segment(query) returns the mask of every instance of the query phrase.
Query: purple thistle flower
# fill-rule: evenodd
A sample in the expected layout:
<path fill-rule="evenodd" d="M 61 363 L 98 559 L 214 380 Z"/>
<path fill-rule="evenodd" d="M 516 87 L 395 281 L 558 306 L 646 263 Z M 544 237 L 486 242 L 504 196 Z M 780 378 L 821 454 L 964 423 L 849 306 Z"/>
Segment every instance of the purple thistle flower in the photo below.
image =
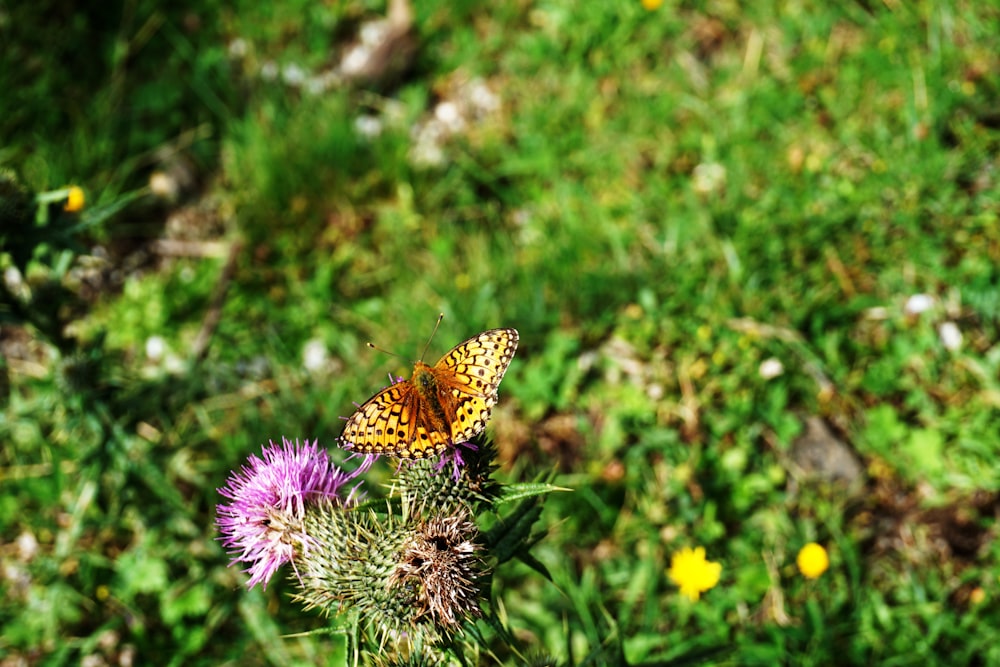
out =
<path fill-rule="evenodd" d="M 461 477 L 461 468 L 465 466 L 466 462 L 462 456 L 462 452 L 460 448 L 464 447 L 474 451 L 478 451 L 478 446 L 470 442 L 464 442 L 455 444 L 442 453 L 435 467 L 436 472 L 440 472 L 450 463 L 452 467 L 452 479 L 457 483 Z"/>
<path fill-rule="evenodd" d="M 355 452 L 351 452 L 345 461 L 350 461 L 357 458 L 361 458 L 361 462 L 358 467 L 354 472 L 354 475 L 358 475 L 363 474 L 370 470 L 375 461 L 379 459 L 380 454 L 362 454 Z"/>
<path fill-rule="evenodd" d="M 217 524 L 223 544 L 233 557 L 230 566 L 239 562 L 251 564 L 245 571 L 250 575 L 248 589 L 261 582 L 265 589 L 268 581 L 282 565 L 310 547 L 312 539 L 304 532 L 303 521 L 307 507 L 324 501 L 349 502 L 338 495 L 339 489 L 359 472 L 346 473 L 332 464 L 326 451 L 318 449 L 318 441 L 302 444 L 282 438 L 282 446 L 273 442 L 262 448 L 262 458 L 252 453 L 248 458 L 248 464 L 231 473 L 226 486 L 217 490 L 232 503 L 217 505 Z M 348 499 L 353 498 L 356 488 L 351 490 Z"/>

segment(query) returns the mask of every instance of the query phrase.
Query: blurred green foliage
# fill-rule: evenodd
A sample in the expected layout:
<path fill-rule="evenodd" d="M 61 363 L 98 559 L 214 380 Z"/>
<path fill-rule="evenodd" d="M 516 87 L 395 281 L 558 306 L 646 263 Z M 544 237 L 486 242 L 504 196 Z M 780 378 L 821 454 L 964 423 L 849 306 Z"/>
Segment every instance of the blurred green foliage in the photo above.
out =
<path fill-rule="evenodd" d="M 418 354 L 438 312 L 447 314 L 428 357 L 489 326 L 515 326 L 523 342 L 503 384 L 493 424 L 506 476 L 525 480 L 556 467 L 555 483 L 575 490 L 548 498 L 542 518 L 550 532 L 534 551 L 555 585 L 517 563 L 499 569 L 495 590 L 527 654 L 555 656 L 562 664 L 637 664 L 687 660 L 739 664 L 995 664 L 997 628 L 1000 341 L 1000 12 L 994 3 L 666 3 L 650 12 L 637 2 L 417 3 L 413 31 L 419 45 L 409 71 L 379 92 L 348 86 L 309 87 L 339 59 L 361 23 L 385 11 L 375 2 L 171 5 L 142 0 L 83 8 L 46 0 L 0 6 L 0 167 L 16 186 L 1 193 L 3 293 L 0 491 L 0 659 L 35 664 L 230 664 L 344 664 L 342 639 L 320 632 L 331 623 L 290 605 L 282 583 L 248 593 L 215 539 L 214 506 L 227 473 L 267 439 L 309 437 L 331 447 L 352 407 L 409 365 L 365 349 L 369 339 L 410 359 Z M 860 492 L 803 469 L 799 455 L 805 417 L 821 416 L 831 428 L 828 448 L 848 446 L 861 465 Z M 683 546 L 703 546 L 723 566 L 722 583 L 692 604 L 664 577 L 670 554 Z M 88 192 L 85 211 L 38 226 L 36 195 L 74 184 Z M 832 567 L 815 582 L 798 575 L 794 555 L 809 540 L 828 548 Z M 180 186 L 179 196 L 156 196 L 164 176 Z M 26 236 L 7 224 L 14 217 L 32 227 Z M 931 297 L 925 310 L 910 307 L 918 293 Z"/>

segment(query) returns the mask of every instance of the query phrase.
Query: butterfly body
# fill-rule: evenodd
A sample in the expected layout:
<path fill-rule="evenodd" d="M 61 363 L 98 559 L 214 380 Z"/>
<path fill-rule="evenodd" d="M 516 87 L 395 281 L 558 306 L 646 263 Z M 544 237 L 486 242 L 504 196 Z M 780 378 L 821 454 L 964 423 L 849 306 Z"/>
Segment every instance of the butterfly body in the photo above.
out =
<path fill-rule="evenodd" d="M 513 329 L 495 329 L 484 332 L 461 343 L 446 354 L 433 366 L 417 361 L 411 379 L 398 382 L 382 390 L 362 405 L 348 420 L 340 440 L 344 447 L 360 453 L 393 455 L 403 458 L 425 458 L 440 453 L 450 446 L 470 440 L 484 430 L 497 397 L 497 390 L 517 347 L 518 333 Z"/>
<path fill-rule="evenodd" d="M 450 428 L 451 419 L 444 406 L 449 404 L 448 397 L 442 393 L 443 386 L 435 376 L 433 368 L 421 362 L 416 362 L 414 372 L 410 381 L 415 390 L 415 394 L 412 398 L 413 410 L 414 414 L 422 415 L 430 432 L 444 432 Z"/>

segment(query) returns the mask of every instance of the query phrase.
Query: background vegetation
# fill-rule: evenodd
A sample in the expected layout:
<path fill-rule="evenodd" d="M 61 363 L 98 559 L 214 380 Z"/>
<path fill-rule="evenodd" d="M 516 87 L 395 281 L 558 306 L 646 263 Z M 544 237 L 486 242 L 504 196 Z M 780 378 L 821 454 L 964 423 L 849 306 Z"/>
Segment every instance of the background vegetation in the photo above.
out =
<path fill-rule="evenodd" d="M 501 568 L 495 588 L 524 652 L 568 663 L 634 664 L 681 660 L 751 664 L 999 664 L 1000 324 L 1000 6 L 995 2 L 664 2 L 453 2 L 422 1 L 396 47 L 410 66 L 358 82 L 331 77 L 364 22 L 385 14 L 379 2 L 165 3 L 139 0 L 82 8 L 54 0 L 0 4 L 0 165 L 24 190 L 4 185 L 0 503 L 1 664 L 343 664 L 340 637 L 324 634 L 284 637 L 330 624 L 290 603 L 284 582 L 248 592 L 215 538 L 214 507 L 228 472 L 270 438 L 317 438 L 332 450 L 344 416 L 407 363 L 365 349 L 369 339 L 406 357 L 418 355 L 439 312 L 447 314 L 428 357 L 488 327 L 514 326 L 522 337 L 492 422 L 505 480 L 524 480 L 553 469 L 568 492 L 549 497 L 542 520 L 549 534 L 534 550 L 553 583 L 516 564 Z M 698 545 L 724 567 L 719 585 L 692 603 L 665 576 L 671 552 Z M 72 184 L 85 188 L 88 207 L 74 215 L 53 204 L 45 225 L 10 226 L 34 195 Z M 829 549 L 831 570 L 812 582 L 798 575 L 794 554 L 810 540 Z"/>

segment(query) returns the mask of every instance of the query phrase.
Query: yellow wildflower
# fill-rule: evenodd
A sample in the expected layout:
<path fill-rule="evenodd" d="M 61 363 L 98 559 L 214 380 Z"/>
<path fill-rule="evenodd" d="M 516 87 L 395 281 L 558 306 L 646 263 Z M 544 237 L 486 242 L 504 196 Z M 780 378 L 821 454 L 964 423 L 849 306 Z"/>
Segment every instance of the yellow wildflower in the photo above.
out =
<path fill-rule="evenodd" d="M 685 595 L 693 601 L 697 601 L 702 593 L 714 587 L 719 581 L 722 567 L 720 563 L 706 561 L 704 547 L 698 547 L 694 549 L 685 548 L 674 554 L 671 558 L 671 564 L 668 573 L 670 580 L 679 586 L 681 594 Z"/>
<path fill-rule="evenodd" d="M 799 552 L 796 561 L 799 570 L 805 578 L 813 579 L 817 578 L 825 572 L 829 566 L 829 558 L 826 550 L 819 544 L 812 542 L 805 545 Z"/>
<path fill-rule="evenodd" d="M 641 0 L 641 4 L 646 10 L 651 11 L 658 9 L 663 3 L 663 0 Z"/>
<path fill-rule="evenodd" d="M 76 212 L 82 210 L 85 204 L 85 195 L 83 190 L 77 186 L 71 186 L 68 188 L 67 201 L 63 209 L 68 212 Z"/>

